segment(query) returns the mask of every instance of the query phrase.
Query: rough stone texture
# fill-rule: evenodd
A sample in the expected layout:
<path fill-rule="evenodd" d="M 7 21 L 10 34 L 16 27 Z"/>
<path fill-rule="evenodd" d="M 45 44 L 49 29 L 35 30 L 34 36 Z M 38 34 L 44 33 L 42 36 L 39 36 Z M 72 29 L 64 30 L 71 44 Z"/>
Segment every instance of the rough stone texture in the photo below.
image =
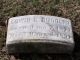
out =
<path fill-rule="evenodd" d="M 37 15 L 28 15 L 26 16 L 22 16 L 10 18 L 9 21 L 8 25 L 7 38 L 6 45 L 9 53 L 68 53 L 72 52 L 72 51 L 74 47 L 73 34 L 72 32 L 71 21 L 68 19 L 63 18 L 54 16 Z"/>

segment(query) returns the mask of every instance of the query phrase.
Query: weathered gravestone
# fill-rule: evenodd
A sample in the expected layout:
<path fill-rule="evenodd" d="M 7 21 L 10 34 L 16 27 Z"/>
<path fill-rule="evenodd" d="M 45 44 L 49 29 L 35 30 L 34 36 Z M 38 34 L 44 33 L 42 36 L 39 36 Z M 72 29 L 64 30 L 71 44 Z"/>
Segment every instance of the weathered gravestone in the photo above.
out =
<path fill-rule="evenodd" d="M 15 53 L 71 53 L 74 47 L 73 34 L 72 32 L 71 21 L 68 19 L 63 18 L 54 16 L 38 15 L 28 15 L 26 16 L 22 16 L 10 18 L 8 24 L 7 39 L 6 44 L 8 51 L 8 53 L 12 54 Z"/>

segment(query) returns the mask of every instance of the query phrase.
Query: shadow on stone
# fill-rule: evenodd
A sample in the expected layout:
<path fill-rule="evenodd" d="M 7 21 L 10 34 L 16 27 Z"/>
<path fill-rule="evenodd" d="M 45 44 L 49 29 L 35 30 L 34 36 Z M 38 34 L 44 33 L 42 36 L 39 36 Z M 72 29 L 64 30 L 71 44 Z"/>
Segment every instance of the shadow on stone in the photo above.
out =
<path fill-rule="evenodd" d="M 72 60 L 72 57 L 68 54 L 38 54 L 34 53 L 36 54 L 24 54 L 14 55 L 16 59 L 27 60 Z"/>
<path fill-rule="evenodd" d="M 25 54 L 27 53 L 19 54 L 14 54 L 14 55 L 18 60 L 18 58 L 22 60 L 78 60 L 80 56 L 80 37 L 75 31 L 74 33 L 74 37 L 75 45 L 74 50 L 72 54 L 36 54 L 38 53 L 32 54 Z"/>

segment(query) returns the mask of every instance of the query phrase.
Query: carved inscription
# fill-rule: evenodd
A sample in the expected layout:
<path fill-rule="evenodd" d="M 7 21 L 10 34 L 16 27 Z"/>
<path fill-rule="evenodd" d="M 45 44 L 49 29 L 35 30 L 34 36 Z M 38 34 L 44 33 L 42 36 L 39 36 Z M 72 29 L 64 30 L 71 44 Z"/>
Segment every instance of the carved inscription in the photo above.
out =
<path fill-rule="evenodd" d="M 41 15 L 37 16 L 38 15 L 34 15 L 30 16 L 20 17 L 11 18 L 9 21 L 8 30 L 8 34 L 7 39 L 11 40 L 12 42 L 12 40 L 23 39 L 46 39 L 57 40 L 55 39 L 59 40 L 61 39 L 64 40 L 71 40 L 72 38 L 72 33 L 71 24 L 70 20 L 58 17 L 52 16 L 45 16 Z"/>

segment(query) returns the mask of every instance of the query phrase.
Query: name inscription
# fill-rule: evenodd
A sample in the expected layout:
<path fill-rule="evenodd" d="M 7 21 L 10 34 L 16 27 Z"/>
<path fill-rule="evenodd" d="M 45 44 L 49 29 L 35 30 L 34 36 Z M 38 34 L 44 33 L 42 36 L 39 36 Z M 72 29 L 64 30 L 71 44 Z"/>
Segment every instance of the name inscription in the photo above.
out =
<path fill-rule="evenodd" d="M 38 15 L 40 16 L 36 15 L 31 15 L 33 16 L 29 15 L 31 16 L 24 16 L 11 18 L 9 21 L 8 28 L 8 32 L 7 39 L 11 40 L 10 41 L 14 40 L 25 39 L 43 39 L 58 40 L 71 40 L 72 38 L 72 33 L 71 24 L 70 20 L 58 17 L 52 16 L 48 16 Z"/>

